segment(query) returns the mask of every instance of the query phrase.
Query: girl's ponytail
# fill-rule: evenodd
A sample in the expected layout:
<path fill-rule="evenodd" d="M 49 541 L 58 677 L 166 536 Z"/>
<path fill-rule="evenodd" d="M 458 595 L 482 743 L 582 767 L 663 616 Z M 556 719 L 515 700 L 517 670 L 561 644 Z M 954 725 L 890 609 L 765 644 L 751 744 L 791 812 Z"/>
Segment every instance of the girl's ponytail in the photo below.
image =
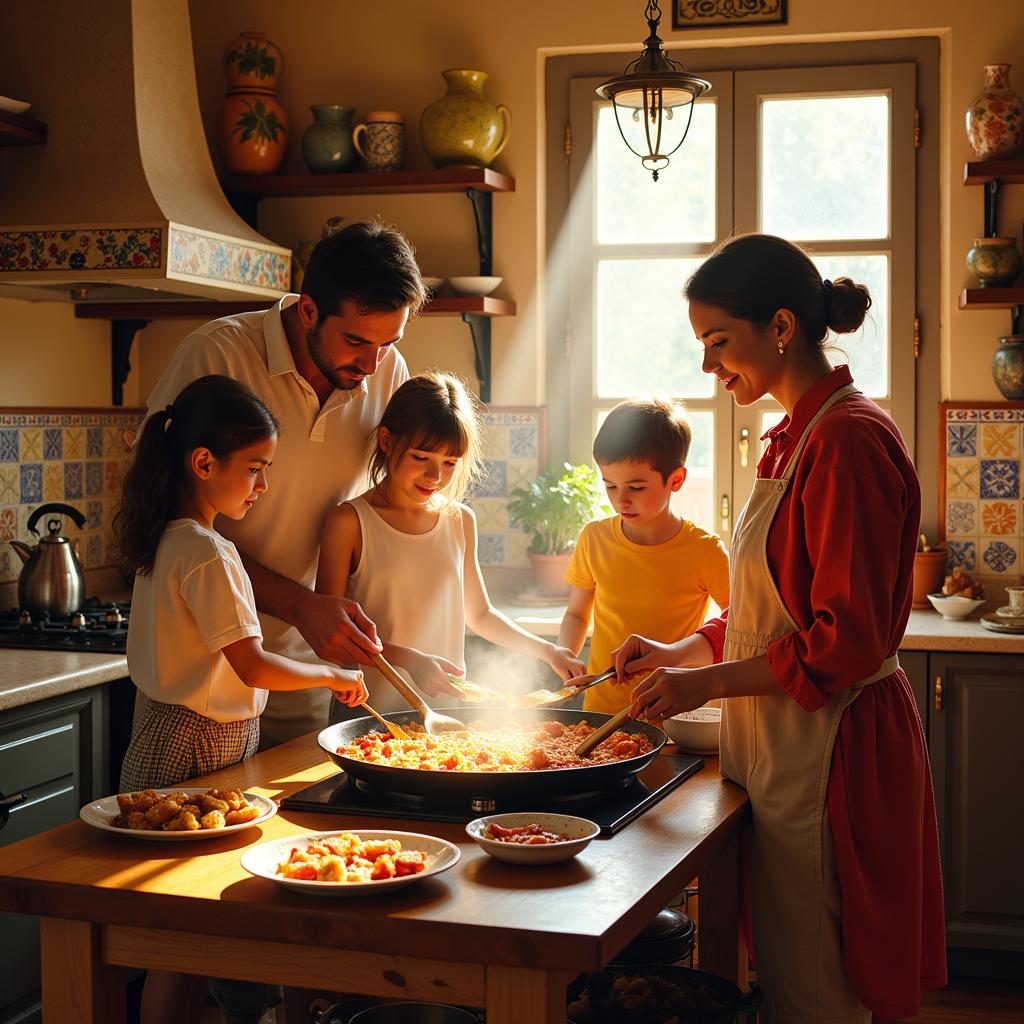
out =
<path fill-rule="evenodd" d="M 278 421 L 251 388 L 226 376 L 210 375 L 190 383 L 171 405 L 150 415 L 137 442 L 132 463 L 123 480 L 121 503 L 113 523 L 122 563 L 129 570 L 144 576 L 152 570 L 160 538 L 192 483 L 187 467 L 190 455 L 198 447 L 207 447 L 217 459 L 227 459 L 233 453 L 278 433 Z"/>

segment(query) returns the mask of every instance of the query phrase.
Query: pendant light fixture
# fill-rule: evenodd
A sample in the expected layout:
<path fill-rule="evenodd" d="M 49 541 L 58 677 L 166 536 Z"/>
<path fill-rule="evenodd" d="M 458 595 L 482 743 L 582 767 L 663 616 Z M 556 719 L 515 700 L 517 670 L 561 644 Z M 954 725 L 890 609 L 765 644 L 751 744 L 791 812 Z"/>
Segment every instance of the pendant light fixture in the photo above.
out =
<path fill-rule="evenodd" d="M 612 102 L 616 123 L 625 144 L 635 154 L 657 182 L 661 170 L 668 166 L 671 157 L 681 146 L 687 135 L 692 117 L 694 101 L 711 87 L 709 82 L 689 73 L 684 65 L 669 58 L 657 33 L 661 18 L 658 0 L 647 0 L 645 15 L 650 31 L 639 58 L 627 65 L 622 75 L 609 79 L 596 89 L 598 95 Z M 623 128 L 623 118 L 643 124 L 647 151 L 642 154 L 631 145 Z M 677 141 L 672 144 L 681 124 L 682 129 Z"/>

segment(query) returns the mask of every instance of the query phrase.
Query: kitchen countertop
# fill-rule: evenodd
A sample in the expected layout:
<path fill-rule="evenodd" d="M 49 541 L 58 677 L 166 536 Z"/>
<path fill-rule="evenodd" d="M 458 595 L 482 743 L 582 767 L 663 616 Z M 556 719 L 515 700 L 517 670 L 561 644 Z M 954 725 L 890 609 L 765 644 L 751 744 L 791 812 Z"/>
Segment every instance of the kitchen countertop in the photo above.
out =
<path fill-rule="evenodd" d="M 996 634 L 980 625 L 978 612 L 964 621 L 948 622 L 933 610 L 912 610 L 900 649 L 911 651 L 956 651 L 970 653 L 1011 653 L 1024 654 L 1024 635 Z M 543 605 L 526 603 L 516 595 L 494 594 L 491 601 L 521 627 L 539 636 L 553 640 L 557 635 L 565 608 L 564 604 Z"/>
<path fill-rule="evenodd" d="M 1 649 L 0 654 L 0 712 L 47 698 L 72 692 L 125 677 L 128 673 L 126 656 L 122 654 L 8 649 Z"/>

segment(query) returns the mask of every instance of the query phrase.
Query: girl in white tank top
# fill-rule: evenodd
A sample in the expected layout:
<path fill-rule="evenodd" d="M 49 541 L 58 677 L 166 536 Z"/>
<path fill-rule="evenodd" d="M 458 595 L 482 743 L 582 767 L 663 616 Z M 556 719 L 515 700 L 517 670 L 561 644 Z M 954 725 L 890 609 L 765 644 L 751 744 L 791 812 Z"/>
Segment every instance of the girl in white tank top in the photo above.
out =
<path fill-rule="evenodd" d="M 408 379 L 392 396 L 376 433 L 370 464 L 371 489 L 334 509 L 325 521 L 316 586 L 317 592 L 349 597 L 358 602 L 376 626 L 387 660 L 404 671 L 425 694 L 462 696 L 447 677 L 464 675 L 465 628 L 504 648 L 528 653 L 546 662 L 563 681 L 585 671 L 573 654 L 521 629 L 490 603 L 478 562 L 476 521 L 472 510 L 461 501 L 479 470 L 482 425 L 470 394 L 461 379 L 445 373 L 428 373 Z M 388 712 L 406 707 L 404 701 L 373 668 L 364 670 L 372 706 Z"/>

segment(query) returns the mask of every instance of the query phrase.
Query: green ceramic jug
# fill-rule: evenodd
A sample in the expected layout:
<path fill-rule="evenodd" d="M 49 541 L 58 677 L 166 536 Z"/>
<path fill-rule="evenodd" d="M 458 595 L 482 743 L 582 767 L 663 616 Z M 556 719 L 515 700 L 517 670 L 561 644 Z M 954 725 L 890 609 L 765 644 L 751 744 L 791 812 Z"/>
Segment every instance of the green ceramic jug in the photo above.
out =
<path fill-rule="evenodd" d="M 315 105 L 310 108 L 314 117 L 313 123 L 306 128 L 302 140 L 303 157 L 309 170 L 314 173 L 340 173 L 350 170 L 355 161 L 355 151 L 352 144 L 352 119 L 355 111 L 353 107 L 338 105 Z"/>
<path fill-rule="evenodd" d="M 511 113 L 503 104 L 493 105 L 483 96 L 483 86 L 488 76 L 483 71 L 467 69 L 452 69 L 441 72 L 448 85 L 447 94 L 427 106 L 422 113 L 420 124 L 421 139 L 428 157 L 436 167 L 463 165 L 488 167 L 503 150 L 509 139 L 511 127 Z"/>

